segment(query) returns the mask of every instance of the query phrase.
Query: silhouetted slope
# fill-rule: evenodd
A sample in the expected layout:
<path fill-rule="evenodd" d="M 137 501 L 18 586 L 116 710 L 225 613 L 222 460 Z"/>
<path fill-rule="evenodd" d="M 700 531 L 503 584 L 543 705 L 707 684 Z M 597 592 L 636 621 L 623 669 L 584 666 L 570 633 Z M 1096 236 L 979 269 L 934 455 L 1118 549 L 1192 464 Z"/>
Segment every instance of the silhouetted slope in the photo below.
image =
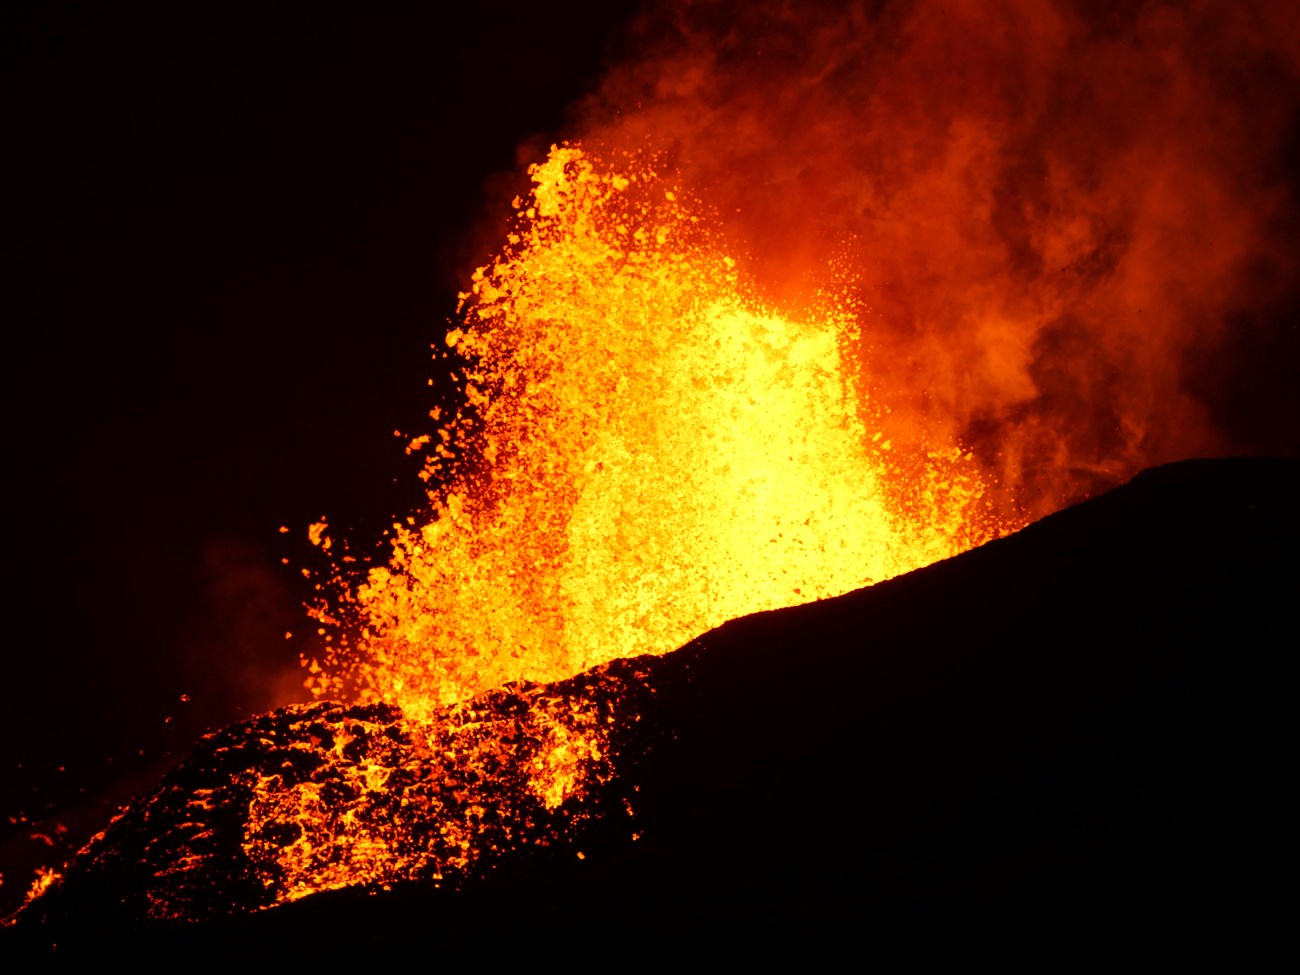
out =
<path fill-rule="evenodd" d="M 622 661 L 546 688 L 547 694 L 595 699 L 619 718 L 610 743 L 615 776 L 585 805 L 591 821 L 565 825 L 561 840 L 489 860 L 453 891 L 415 880 L 386 891 L 336 891 L 253 916 L 239 913 L 261 904 L 239 873 L 240 796 L 231 793 L 220 817 L 232 882 L 210 872 L 194 926 L 150 921 L 137 908 L 166 850 L 153 846 L 143 800 L 9 937 L 27 946 L 59 942 L 61 953 L 117 947 L 324 958 L 391 952 L 439 957 L 569 937 L 630 945 L 702 938 L 725 944 L 836 938 L 966 920 L 1036 929 L 1065 927 L 1094 939 L 1125 927 L 1151 932 L 1249 932 L 1252 942 L 1279 933 L 1290 807 L 1283 798 L 1291 762 L 1285 707 L 1300 591 L 1300 465 L 1292 460 L 1188 461 L 1144 472 L 1127 485 L 964 555 L 839 599 L 737 619 L 664 657 Z M 222 732 L 223 740 L 249 742 L 291 712 L 277 712 Z M 209 741 L 163 785 L 177 794 L 211 752 Z"/>

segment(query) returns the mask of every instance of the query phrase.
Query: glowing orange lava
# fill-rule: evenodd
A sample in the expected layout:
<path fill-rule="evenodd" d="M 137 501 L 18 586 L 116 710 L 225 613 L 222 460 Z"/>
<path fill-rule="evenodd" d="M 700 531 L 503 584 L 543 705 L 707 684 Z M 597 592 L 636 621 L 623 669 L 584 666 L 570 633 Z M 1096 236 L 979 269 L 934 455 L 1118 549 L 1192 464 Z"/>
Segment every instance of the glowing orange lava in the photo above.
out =
<path fill-rule="evenodd" d="M 669 651 L 732 617 L 842 593 L 955 554 L 998 533 L 973 468 L 951 443 L 905 468 L 865 422 L 884 407 L 858 401 L 840 350 L 855 342 L 860 325 L 851 308 L 831 295 L 799 317 L 763 305 L 730 256 L 717 250 L 702 212 L 642 158 L 622 155 L 619 166 L 602 163 L 578 147 L 565 145 L 530 170 L 534 185 L 501 256 L 477 271 L 446 344 L 461 362 L 465 408 L 432 437 L 412 440 L 411 450 L 435 443 L 426 471 L 433 511 L 427 522 L 396 525 L 391 561 L 332 609 L 355 617 L 359 637 L 314 666 L 309 685 L 317 695 L 396 703 L 415 718 L 514 680 L 555 681 L 616 658 Z"/>
<path fill-rule="evenodd" d="M 859 402 L 841 351 L 857 342 L 860 325 L 848 303 L 829 295 L 803 315 L 783 314 L 759 301 L 733 259 L 715 246 L 703 211 L 637 156 L 614 168 L 569 145 L 531 169 L 534 187 L 501 256 L 477 272 L 446 342 L 463 382 L 464 407 L 433 435 L 412 438 L 408 451 L 431 449 L 424 471 L 433 513 L 396 526 L 389 563 L 314 613 L 340 635 L 326 659 L 306 661 L 311 691 L 329 701 L 285 708 L 204 738 L 185 772 L 187 786 L 170 786 L 122 815 L 167 824 L 168 860 L 152 869 L 144 890 L 149 917 L 184 918 L 211 909 L 210 877 L 236 871 L 247 885 L 229 910 L 272 906 L 338 887 L 416 882 L 456 885 L 494 870 L 501 857 L 555 845 L 611 806 L 593 787 L 617 782 L 614 736 L 638 720 L 635 696 L 649 691 L 633 656 L 666 653 L 733 617 L 843 593 L 954 554 L 1000 531 L 971 462 L 955 445 L 899 450 L 868 424 L 884 407 Z M 309 527 L 309 540 L 330 557 L 347 562 L 322 521 Z M 89 863 L 110 863 L 115 853 L 101 836 L 79 855 Z M 222 821 L 241 822 L 240 859 L 231 864 Z M 614 815 L 635 815 L 626 797 Z"/>

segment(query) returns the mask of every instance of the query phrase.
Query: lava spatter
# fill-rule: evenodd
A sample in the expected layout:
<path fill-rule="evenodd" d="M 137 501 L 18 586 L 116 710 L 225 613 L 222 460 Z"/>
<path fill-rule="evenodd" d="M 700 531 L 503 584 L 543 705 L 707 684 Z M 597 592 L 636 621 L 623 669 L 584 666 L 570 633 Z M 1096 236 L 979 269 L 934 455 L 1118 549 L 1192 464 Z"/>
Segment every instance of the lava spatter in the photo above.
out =
<path fill-rule="evenodd" d="M 465 407 L 441 428 L 426 469 L 432 508 L 426 520 L 396 525 L 391 560 L 328 610 L 361 634 L 320 662 L 308 683 L 316 694 L 398 703 L 414 717 L 515 680 L 555 681 L 616 658 L 669 651 L 710 628 L 739 615 L 835 595 L 950 556 L 999 533 L 975 470 L 954 444 L 902 455 L 866 425 L 885 406 L 860 402 L 841 354 L 865 326 L 848 303 L 830 296 L 798 316 L 767 306 L 711 237 L 706 210 L 660 174 L 648 156 L 624 155 L 609 163 L 576 146 L 561 146 L 531 170 L 533 193 L 516 201 L 518 220 L 501 255 L 477 271 L 446 343 L 463 383 Z"/>

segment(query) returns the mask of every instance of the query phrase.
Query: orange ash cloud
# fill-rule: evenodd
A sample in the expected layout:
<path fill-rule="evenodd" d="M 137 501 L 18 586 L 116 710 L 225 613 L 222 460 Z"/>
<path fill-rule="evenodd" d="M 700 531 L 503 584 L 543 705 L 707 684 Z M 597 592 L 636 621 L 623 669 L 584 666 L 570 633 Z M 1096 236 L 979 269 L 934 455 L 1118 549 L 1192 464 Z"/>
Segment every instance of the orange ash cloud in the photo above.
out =
<path fill-rule="evenodd" d="M 1162 460 L 1240 448 L 1279 449 L 1270 417 L 1219 418 L 1250 376 L 1208 377 L 1237 345 L 1267 341 L 1246 333 L 1295 298 L 1291 283 L 1296 267 L 1293 137 L 1299 93 L 1300 29 L 1293 4 L 1165 3 L 1110 5 L 1031 0 L 921 3 L 675 3 L 658 5 L 631 32 L 639 54 L 616 67 L 581 111 L 578 129 L 591 147 L 657 147 L 668 151 L 679 179 L 716 211 L 724 238 L 765 293 L 779 301 L 797 300 L 820 286 L 832 261 L 850 268 L 866 307 L 858 356 L 875 395 L 893 407 L 886 429 L 899 444 L 956 440 L 972 447 L 1003 493 L 1038 515 Z"/>

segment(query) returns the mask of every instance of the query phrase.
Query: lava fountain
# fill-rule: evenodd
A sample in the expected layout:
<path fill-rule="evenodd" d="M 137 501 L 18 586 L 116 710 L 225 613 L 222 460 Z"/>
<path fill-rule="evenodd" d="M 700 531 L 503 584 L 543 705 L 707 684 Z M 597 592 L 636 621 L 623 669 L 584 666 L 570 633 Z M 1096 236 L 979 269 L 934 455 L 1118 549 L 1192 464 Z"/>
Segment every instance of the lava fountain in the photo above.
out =
<path fill-rule="evenodd" d="M 670 650 L 733 617 L 839 594 L 950 556 L 999 533 L 978 475 L 956 444 L 940 444 L 903 463 L 871 422 L 888 408 L 859 401 L 843 350 L 857 342 L 862 323 L 849 302 L 828 290 L 798 316 L 765 306 L 713 239 L 706 210 L 660 174 L 644 152 L 602 161 L 577 146 L 563 146 L 531 169 L 532 194 L 515 202 L 519 219 L 501 256 L 476 272 L 462 300 L 463 319 L 445 338 L 463 379 L 465 407 L 432 435 L 413 439 L 411 449 L 427 449 L 432 517 L 395 526 L 390 565 L 372 569 L 364 584 L 316 610 L 322 619 L 352 624 L 327 660 L 309 662 L 316 695 L 396 703 L 415 718 L 515 680 L 555 681 L 615 659 Z"/>
<path fill-rule="evenodd" d="M 611 726 L 636 720 L 625 674 L 551 694 L 545 686 L 624 658 L 666 653 L 731 618 L 846 592 L 955 554 L 1004 531 L 967 456 L 954 443 L 896 456 L 871 421 L 887 407 L 859 401 L 842 352 L 862 327 L 849 302 L 828 290 L 800 316 L 765 307 L 712 237 L 707 211 L 657 170 L 649 153 L 621 154 L 610 162 L 569 144 L 529 170 L 533 184 L 500 257 L 476 272 L 445 343 L 462 385 L 463 406 L 431 435 L 413 437 L 407 450 L 425 452 L 431 514 L 395 524 L 390 561 L 350 588 L 340 561 L 331 596 L 312 610 L 338 636 L 325 660 L 303 660 L 314 695 L 380 709 L 383 716 L 304 712 L 298 732 L 319 755 L 308 774 L 288 776 L 275 764 L 254 782 L 244 849 L 275 903 L 342 886 L 417 878 L 456 882 L 522 845 L 544 846 L 591 815 L 583 806 L 589 786 L 617 774 L 610 762 Z M 333 543 L 322 524 L 310 536 L 328 552 Z M 423 788 L 431 762 L 443 787 Z"/>
<path fill-rule="evenodd" d="M 159 794 L 129 809 L 81 855 L 91 871 L 145 873 L 113 888 L 135 890 L 113 908 L 155 918 L 198 918 L 292 901 L 326 889 L 413 881 L 460 884 L 525 848 L 544 848 L 611 809 L 590 790 L 614 780 L 620 731 L 636 722 L 644 675 L 630 658 L 667 653 L 733 617 L 840 594 L 955 554 L 1003 531 L 968 457 L 954 443 L 896 453 L 872 424 L 887 407 L 861 401 L 842 352 L 863 326 L 851 303 L 830 290 L 797 316 L 764 305 L 713 237 L 708 213 L 639 153 L 604 158 L 567 144 L 530 169 L 533 185 L 501 256 L 476 272 L 442 354 L 454 357 L 464 404 L 431 435 L 412 438 L 407 450 L 425 450 L 431 514 L 395 525 L 390 560 L 353 588 L 345 582 L 350 561 L 319 523 L 309 538 L 338 561 L 333 590 L 312 612 L 338 636 L 324 660 L 303 660 L 317 704 L 289 707 L 208 737 Z M 634 816 L 631 797 L 623 796 L 612 814 Z M 121 853 L 140 834 L 152 837 L 136 854 Z"/>
<path fill-rule="evenodd" d="M 128 809 L 80 855 L 91 873 L 134 877 L 108 886 L 136 891 L 112 909 L 155 918 L 197 918 L 290 902 L 323 890 L 411 881 L 458 885 L 526 848 L 544 848 L 609 810 L 591 790 L 616 778 L 619 730 L 635 723 L 644 674 L 627 658 L 668 653 L 730 618 L 840 594 L 945 558 L 1003 532 L 970 458 L 955 443 L 898 451 L 877 429 L 885 404 L 861 401 L 844 353 L 864 325 L 851 300 L 829 287 L 797 315 L 765 305 L 714 237 L 708 211 L 656 168 L 652 153 L 595 154 L 567 144 L 530 169 L 533 185 L 500 256 L 476 272 L 442 354 L 453 358 L 463 405 L 431 434 L 412 438 L 407 450 L 424 452 L 431 513 L 394 526 L 390 561 L 353 587 L 346 581 L 351 562 L 320 524 L 310 527 L 310 540 L 337 560 L 332 589 L 311 612 L 332 633 L 325 659 L 303 660 L 317 704 L 290 707 L 206 738 L 159 794 Z M 631 797 L 623 796 L 613 815 L 635 815 Z M 124 837 L 152 837 L 131 855 Z"/>

